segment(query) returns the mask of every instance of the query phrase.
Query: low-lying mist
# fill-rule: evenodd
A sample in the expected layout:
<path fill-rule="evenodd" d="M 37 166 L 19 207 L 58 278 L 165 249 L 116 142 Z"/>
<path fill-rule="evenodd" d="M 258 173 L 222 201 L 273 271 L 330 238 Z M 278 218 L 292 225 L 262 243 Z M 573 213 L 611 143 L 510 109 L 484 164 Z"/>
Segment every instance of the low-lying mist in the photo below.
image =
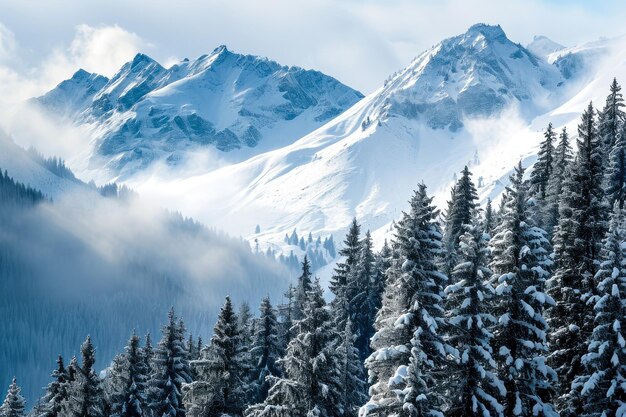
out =
<path fill-rule="evenodd" d="M 254 254 L 246 242 L 207 228 L 184 217 L 142 204 L 139 199 L 105 198 L 87 191 L 69 195 L 55 201 L 15 207 L 3 197 L 0 201 L 0 329 L 0 386 L 7 386 L 14 374 L 19 379 L 29 400 L 39 396 L 41 387 L 46 385 L 58 354 L 68 357 L 77 353 L 82 340 L 90 333 L 97 348 L 98 369 L 105 368 L 115 352 L 121 349 L 134 328 L 140 334 L 150 331 L 155 342 L 160 338 L 159 327 L 165 320 L 168 309 L 173 306 L 185 321 L 190 332 L 207 340 L 224 297 L 230 294 L 236 302 L 248 301 L 254 309 L 266 293 L 278 302 L 288 283 L 288 272 L 266 256 Z"/>

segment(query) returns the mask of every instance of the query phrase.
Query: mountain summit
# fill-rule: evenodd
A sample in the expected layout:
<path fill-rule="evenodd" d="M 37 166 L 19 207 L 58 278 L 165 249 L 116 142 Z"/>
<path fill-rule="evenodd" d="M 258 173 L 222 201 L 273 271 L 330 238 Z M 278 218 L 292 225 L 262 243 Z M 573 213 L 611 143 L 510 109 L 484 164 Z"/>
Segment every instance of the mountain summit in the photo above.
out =
<path fill-rule="evenodd" d="M 106 168 L 112 175 L 133 173 L 156 160 L 163 159 L 175 164 L 184 151 L 202 146 L 212 146 L 225 153 L 254 147 L 261 151 L 283 146 L 338 115 L 363 97 L 360 93 L 317 71 L 284 66 L 265 58 L 231 52 L 223 45 L 193 61 L 185 60 L 167 69 L 145 54 L 138 54 L 110 79 L 81 70 L 45 95 L 36 99 L 36 103 L 52 113 L 63 115 L 75 123 L 88 127 L 94 139 L 95 147 L 89 164 L 92 169 Z"/>

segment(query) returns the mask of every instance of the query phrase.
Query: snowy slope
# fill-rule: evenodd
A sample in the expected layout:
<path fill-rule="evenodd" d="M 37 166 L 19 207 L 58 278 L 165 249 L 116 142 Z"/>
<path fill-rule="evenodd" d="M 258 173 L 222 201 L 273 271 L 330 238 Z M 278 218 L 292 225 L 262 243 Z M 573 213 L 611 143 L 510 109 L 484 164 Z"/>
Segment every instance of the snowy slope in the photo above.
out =
<path fill-rule="evenodd" d="M 442 199 L 458 170 L 470 163 L 487 194 L 487 185 L 497 182 L 520 157 L 528 154 L 529 141 L 524 132 L 531 119 L 565 101 L 561 92 L 564 80 L 557 68 L 538 58 L 519 45 L 509 41 L 499 26 L 476 25 L 460 36 L 448 39 L 417 57 L 409 66 L 388 79 L 385 85 L 327 124 L 291 145 L 203 175 L 168 180 L 140 177 L 132 178 L 129 183 L 155 202 L 164 201 L 208 222 L 218 222 L 234 232 L 249 235 L 257 222 L 262 228 L 261 234 L 252 236 L 262 241 L 275 241 L 295 227 L 318 234 L 337 233 L 339 238 L 352 217 L 356 216 L 368 229 L 385 231 L 390 221 L 398 217 L 417 182 L 423 179 Z"/>
<path fill-rule="evenodd" d="M 35 159 L 26 151 L 14 143 L 12 139 L 0 130 L 0 170 L 8 172 L 11 177 L 20 182 L 40 191 L 49 198 L 54 199 L 73 192 L 91 192 L 93 191 L 82 182 L 61 176 L 53 172 Z"/>
<path fill-rule="evenodd" d="M 538 57 L 545 59 L 550 55 L 565 49 L 566 47 L 542 35 L 536 35 L 531 43 L 526 46 L 526 50 L 527 49 Z"/>
<path fill-rule="evenodd" d="M 90 158 L 73 167 L 79 171 L 99 171 L 100 178 L 109 179 L 136 172 L 161 159 L 174 166 L 186 157 L 186 151 L 210 146 L 224 152 L 227 159 L 240 161 L 254 154 L 284 146 L 336 116 L 363 97 L 360 93 L 319 72 L 284 66 L 264 58 L 233 53 L 224 46 L 193 61 L 185 60 L 167 69 L 146 55 L 140 54 L 126 64 L 110 80 L 81 70 L 53 90 L 33 102 L 51 113 L 66 116 L 76 124 L 86 127 L 93 144 Z"/>

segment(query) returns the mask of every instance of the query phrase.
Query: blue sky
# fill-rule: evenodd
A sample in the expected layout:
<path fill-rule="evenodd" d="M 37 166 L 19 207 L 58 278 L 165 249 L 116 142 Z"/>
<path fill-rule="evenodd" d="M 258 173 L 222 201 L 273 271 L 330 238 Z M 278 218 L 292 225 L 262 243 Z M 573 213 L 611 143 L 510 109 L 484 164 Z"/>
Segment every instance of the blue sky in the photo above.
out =
<path fill-rule="evenodd" d="M 504 1 L 470 0 L 443 0 L 439 1 L 407 0 L 240 0 L 179 1 L 97 0 L 81 1 L 59 0 L 0 0 L 0 83 L 12 81 L 30 82 L 28 94 L 45 89 L 69 75 L 79 66 L 108 75 L 140 49 L 166 65 L 185 57 L 194 58 L 224 43 L 234 51 L 267 56 L 284 64 L 319 69 L 366 93 L 376 89 L 389 74 L 406 65 L 417 54 L 442 39 L 462 32 L 475 22 L 500 24 L 512 40 L 526 45 L 535 34 L 543 34 L 565 45 L 571 45 L 604 36 L 609 37 L 625 34 L 626 5 L 619 1 L 513 0 Z"/>

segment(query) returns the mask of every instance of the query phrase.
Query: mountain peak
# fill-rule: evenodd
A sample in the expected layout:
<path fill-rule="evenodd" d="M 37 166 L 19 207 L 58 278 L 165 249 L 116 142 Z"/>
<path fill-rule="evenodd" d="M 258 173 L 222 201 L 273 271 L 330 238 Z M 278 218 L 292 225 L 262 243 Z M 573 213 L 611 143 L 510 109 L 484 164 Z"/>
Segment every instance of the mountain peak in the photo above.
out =
<path fill-rule="evenodd" d="M 537 56 L 545 59 L 551 54 L 559 51 L 565 49 L 565 47 L 559 43 L 555 42 L 547 37 L 542 35 L 535 35 L 532 42 L 527 45 L 527 49 Z"/>
<path fill-rule="evenodd" d="M 156 64 L 160 66 L 160 64 L 150 57 L 149 56 L 142 53 L 137 53 L 131 62 L 131 68 L 144 67 L 150 64 Z"/>
<path fill-rule="evenodd" d="M 467 30 L 466 34 L 472 35 L 481 34 L 486 38 L 491 39 L 506 38 L 506 35 L 500 25 L 491 25 L 483 23 L 478 23 L 473 25 Z"/>

